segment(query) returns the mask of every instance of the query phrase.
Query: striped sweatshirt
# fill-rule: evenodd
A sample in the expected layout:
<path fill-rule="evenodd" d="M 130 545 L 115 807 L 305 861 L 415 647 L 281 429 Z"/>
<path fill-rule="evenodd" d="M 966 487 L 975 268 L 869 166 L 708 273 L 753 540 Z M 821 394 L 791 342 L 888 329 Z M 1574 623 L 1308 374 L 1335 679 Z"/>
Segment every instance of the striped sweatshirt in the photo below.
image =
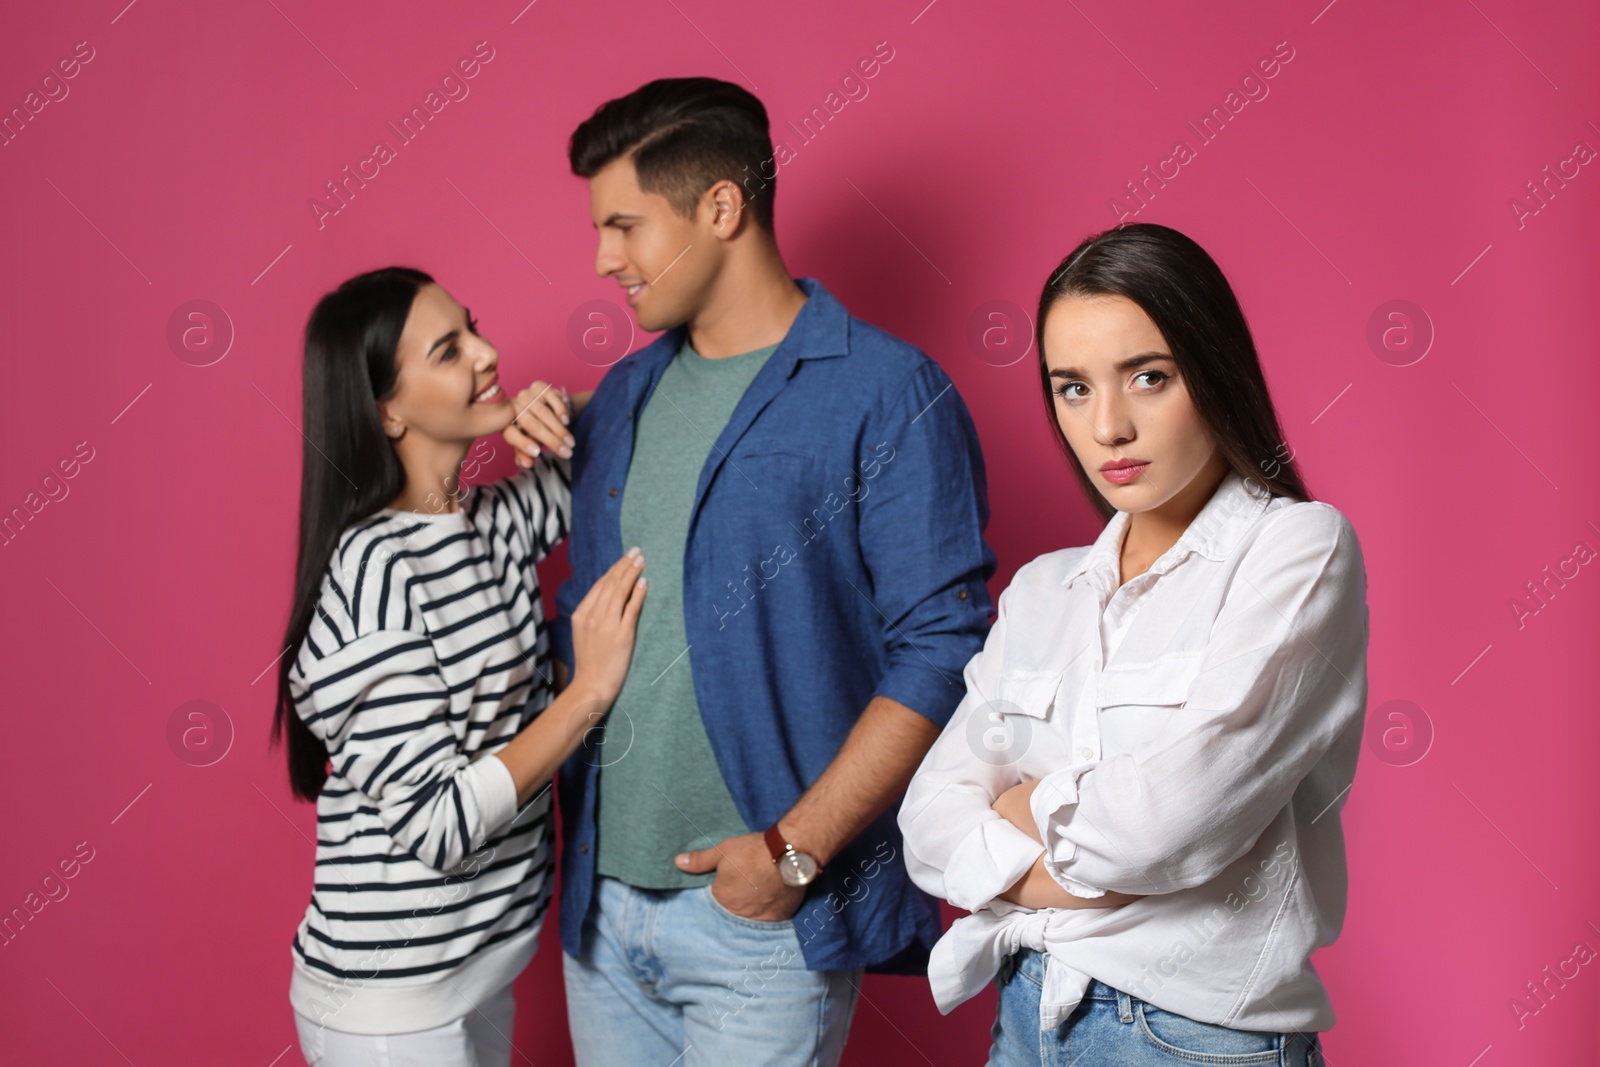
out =
<path fill-rule="evenodd" d="M 551 702 L 549 644 L 535 567 L 567 533 L 570 516 L 570 462 L 542 455 L 535 466 L 497 483 L 464 489 L 459 512 L 433 514 L 385 509 L 347 529 L 328 565 L 313 622 L 289 673 L 298 715 L 328 748 L 332 772 L 317 802 L 316 866 L 310 902 L 294 938 L 290 999 L 295 1011 L 331 1029 L 363 1034 L 401 1033 L 439 1026 L 465 1014 L 516 976 L 532 957 L 553 886 L 549 788 L 519 809 L 512 774 L 493 754 Z"/>

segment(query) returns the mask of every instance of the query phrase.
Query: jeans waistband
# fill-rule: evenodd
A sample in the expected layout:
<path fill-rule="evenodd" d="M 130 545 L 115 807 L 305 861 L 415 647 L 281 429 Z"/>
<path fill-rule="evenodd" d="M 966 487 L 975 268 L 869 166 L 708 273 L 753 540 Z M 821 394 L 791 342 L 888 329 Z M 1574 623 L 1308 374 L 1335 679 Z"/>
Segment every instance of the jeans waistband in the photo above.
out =
<path fill-rule="evenodd" d="M 1097 979 L 1092 978 L 1084 993 L 1084 999 L 1116 1001 L 1120 991 Z M 1039 958 L 1042 963 L 1047 963 L 1046 954 L 1031 948 L 1023 947 L 1018 949 L 1014 956 L 1013 963 L 1019 966 L 1024 959 L 1031 957 Z"/>

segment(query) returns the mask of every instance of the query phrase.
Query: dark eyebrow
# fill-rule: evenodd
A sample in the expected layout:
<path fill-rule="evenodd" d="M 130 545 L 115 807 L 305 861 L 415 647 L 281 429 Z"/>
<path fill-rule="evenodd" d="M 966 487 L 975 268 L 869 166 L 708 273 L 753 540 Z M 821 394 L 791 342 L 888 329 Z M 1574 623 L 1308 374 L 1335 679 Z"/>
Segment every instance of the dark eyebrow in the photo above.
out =
<path fill-rule="evenodd" d="M 426 355 L 430 357 L 439 346 L 444 344 L 457 338 L 459 334 L 459 330 L 452 330 L 437 340 L 429 349 Z"/>
<path fill-rule="evenodd" d="M 614 212 L 605 219 L 601 225 L 610 226 L 614 225 L 621 219 L 636 220 L 643 217 L 636 214 L 621 212 Z"/>
<path fill-rule="evenodd" d="M 437 348 L 447 342 L 455 340 L 459 335 L 460 331 L 457 329 L 449 332 L 438 339 L 428 350 L 425 357 L 430 357 Z M 472 315 L 469 308 L 463 308 L 464 316 L 469 323 L 472 319 Z"/>
<path fill-rule="evenodd" d="M 1175 361 L 1174 357 L 1165 353 L 1148 352 L 1125 358 L 1114 365 L 1114 370 L 1122 372 L 1162 360 Z M 1086 376 L 1079 368 L 1061 368 L 1051 370 L 1048 376 L 1052 378 L 1077 378 Z"/>

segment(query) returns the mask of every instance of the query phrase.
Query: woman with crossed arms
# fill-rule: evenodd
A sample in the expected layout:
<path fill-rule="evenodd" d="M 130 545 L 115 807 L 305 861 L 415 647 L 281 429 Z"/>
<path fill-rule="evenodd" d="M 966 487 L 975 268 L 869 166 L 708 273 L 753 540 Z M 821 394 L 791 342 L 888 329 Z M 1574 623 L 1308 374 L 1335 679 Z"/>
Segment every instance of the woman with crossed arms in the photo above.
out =
<path fill-rule="evenodd" d="M 1282 436 L 1247 323 L 1221 269 L 1195 242 L 1168 227 L 1136 223 L 1089 238 L 1065 258 L 1044 287 L 1037 318 L 1040 381 L 1053 428 L 1087 494 L 1108 523 L 1093 544 L 1047 552 L 1022 567 L 1002 595 L 986 646 L 965 667 L 966 697 L 912 779 L 899 815 L 912 880 L 965 911 L 936 946 L 928 972 L 937 1004 L 946 1013 L 994 980 L 1000 989 L 989 1064 L 1155 1065 L 1179 1063 L 1321 1065 L 1320 1033 L 1335 1021 L 1329 997 L 1308 956 L 1337 937 L 1347 902 L 1340 806 L 1352 781 L 1364 721 L 1368 627 L 1363 556 L 1351 525 L 1336 508 L 1310 498 Z"/>

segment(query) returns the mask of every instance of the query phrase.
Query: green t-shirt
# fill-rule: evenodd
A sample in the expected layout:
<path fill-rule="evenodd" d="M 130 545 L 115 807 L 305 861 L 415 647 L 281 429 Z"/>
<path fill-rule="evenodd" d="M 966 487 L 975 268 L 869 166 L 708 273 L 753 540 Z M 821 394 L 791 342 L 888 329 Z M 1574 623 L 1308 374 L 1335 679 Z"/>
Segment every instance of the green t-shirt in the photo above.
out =
<path fill-rule="evenodd" d="M 713 874 L 687 874 L 675 866 L 673 856 L 752 831 L 739 814 L 715 760 L 695 696 L 682 599 L 684 547 L 700 473 L 731 414 L 776 345 L 728 358 L 708 359 L 693 351 L 686 337 L 636 421 L 634 444 L 620 516 L 622 544 L 641 547 L 650 586 L 637 624 L 635 647 L 627 678 L 607 720 L 598 776 L 596 863 L 597 872 L 639 887 L 673 889 L 708 885 Z"/>

